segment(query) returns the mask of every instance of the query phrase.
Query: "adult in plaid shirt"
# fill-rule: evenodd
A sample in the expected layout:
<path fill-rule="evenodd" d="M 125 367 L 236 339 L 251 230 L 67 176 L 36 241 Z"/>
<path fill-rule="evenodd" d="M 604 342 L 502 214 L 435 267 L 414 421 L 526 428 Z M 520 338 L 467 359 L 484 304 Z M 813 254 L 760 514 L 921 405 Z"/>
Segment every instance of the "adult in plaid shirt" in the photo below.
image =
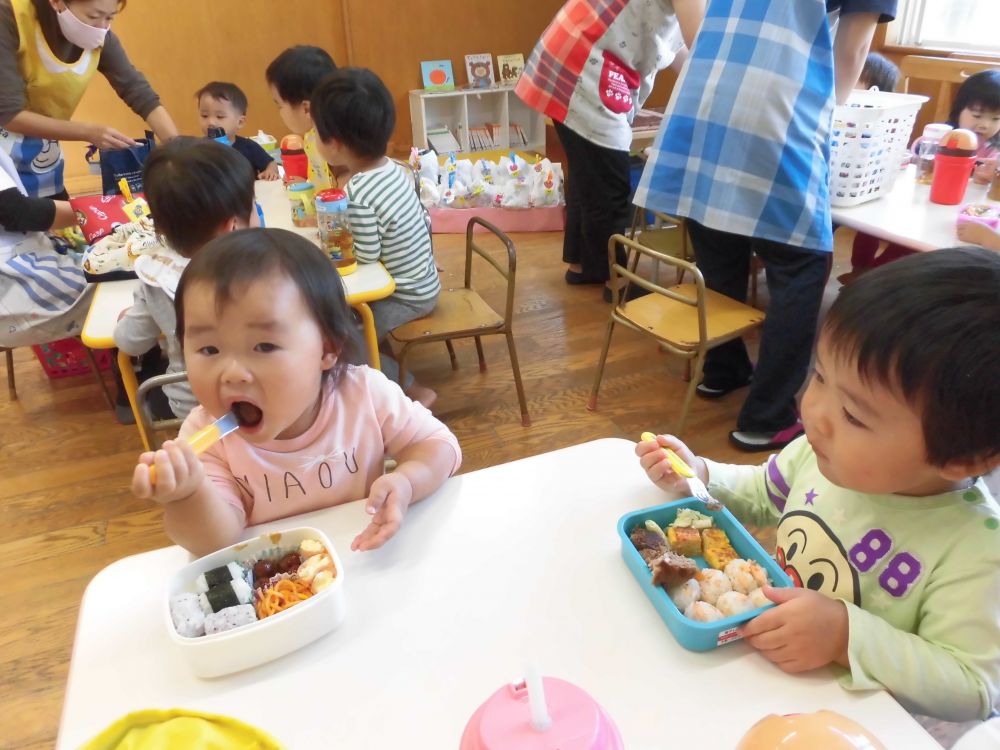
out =
<path fill-rule="evenodd" d="M 686 218 L 698 265 L 709 288 L 741 301 L 746 300 L 751 254 L 756 253 L 766 268 L 770 300 L 755 370 L 741 340 L 730 342 L 709 351 L 698 394 L 715 399 L 750 383 L 750 390 L 729 439 L 745 451 L 781 448 L 802 431 L 794 399 L 806 375 L 833 246 L 828 189 L 831 117 L 835 101 L 844 101 L 862 69 L 877 23 L 891 20 L 897 0 L 710 0 L 698 38 L 675 90 L 664 124 L 657 136 L 635 196 L 635 204 Z"/>
<path fill-rule="evenodd" d="M 514 90 L 530 106 L 550 117 L 566 154 L 568 171 L 566 191 L 567 219 L 562 258 L 569 266 L 565 280 L 571 284 L 605 283 L 609 277 L 607 246 L 609 237 L 627 227 L 631 211 L 629 150 L 631 143 L 631 120 L 651 91 L 657 71 L 671 65 L 679 69 L 686 56 L 685 42 L 692 43 L 704 10 L 705 0 L 568 0 L 542 34 Z"/>

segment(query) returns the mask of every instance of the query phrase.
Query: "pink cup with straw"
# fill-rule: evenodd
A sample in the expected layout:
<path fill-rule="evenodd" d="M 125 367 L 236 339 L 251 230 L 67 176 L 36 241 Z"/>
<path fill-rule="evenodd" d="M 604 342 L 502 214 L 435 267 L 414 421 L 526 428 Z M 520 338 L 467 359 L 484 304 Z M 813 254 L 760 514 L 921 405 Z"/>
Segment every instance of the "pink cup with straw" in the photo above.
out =
<path fill-rule="evenodd" d="M 620 733 L 612 720 L 598 703 L 584 690 L 566 681 L 551 677 L 542 678 L 536 669 L 529 668 L 524 682 L 503 686 L 477 709 L 466 726 L 460 745 L 460 750 L 578 750 L 623 750 L 624 746 Z"/>

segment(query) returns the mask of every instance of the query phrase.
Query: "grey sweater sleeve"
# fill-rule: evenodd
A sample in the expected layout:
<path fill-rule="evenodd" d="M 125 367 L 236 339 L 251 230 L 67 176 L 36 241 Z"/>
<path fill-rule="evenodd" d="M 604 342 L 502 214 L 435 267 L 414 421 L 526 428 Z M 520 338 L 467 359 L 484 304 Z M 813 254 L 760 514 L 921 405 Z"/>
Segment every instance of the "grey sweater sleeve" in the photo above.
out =
<path fill-rule="evenodd" d="M 104 75 L 121 100 L 144 120 L 161 104 L 160 99 L 143 74 L 133 66 L 115 33 L 108 31 L 98 65 L 98 71 Z"/>

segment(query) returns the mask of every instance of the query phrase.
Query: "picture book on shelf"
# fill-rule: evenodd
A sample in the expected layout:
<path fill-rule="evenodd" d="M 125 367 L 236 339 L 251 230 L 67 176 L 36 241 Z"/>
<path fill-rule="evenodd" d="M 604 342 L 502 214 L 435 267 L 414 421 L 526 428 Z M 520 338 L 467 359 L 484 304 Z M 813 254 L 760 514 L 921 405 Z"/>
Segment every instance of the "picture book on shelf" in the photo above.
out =
<path fill-rule="evenodd" d="M 522 54 L 497 55 L 497 66 L 500 78 L 501 85 L 514 85 L 517 81 L 524 67 L 524 58 Z"/>
<path fill-rule="evenodd" d="M 487 53 L 465 55 L 465 61 L 469 85 L 473 88 L 488 88 L 495 85 L 494 71 L 493 67 L 491 54 Z"/>
<path fill-rule="evenodd" d="M 455 87 L 455 82 L 451 60 L 430 60 L 432 61 L 421 61 L 421 70 L 424 89 L 430 91 L 438 91 L 453 90 Z"/>

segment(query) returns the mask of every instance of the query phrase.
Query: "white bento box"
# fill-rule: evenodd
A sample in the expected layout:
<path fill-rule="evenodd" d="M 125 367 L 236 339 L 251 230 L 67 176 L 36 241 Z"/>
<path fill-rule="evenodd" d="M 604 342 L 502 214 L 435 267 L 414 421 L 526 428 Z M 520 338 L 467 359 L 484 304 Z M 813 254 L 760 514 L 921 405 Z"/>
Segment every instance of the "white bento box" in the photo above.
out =
<path fill-rule="evenodd" d="M 208 678 L 229 674 L 262 664 L 290 653 L 333 631 L 343 622 L 346 613 L 343 564 L 329 539 L 320 529 L 302 527 L 267 533 L 220 550 L 194 561 L 183 568 L 171 579 L 164 600 L 165 625 L 178 654 L 189 664 L 195 675 Z M 176 631 L 171 615 L 170 600 L 174 595 L 194 591 L 195 580 L 202 574 L 233 562 L 243 562 L 278 549 L 291 551 L 307 538 L 320 542 L 332 559 L 336 573 L 332 583 L 315 594 L 283 611 L 228 631 L 195 637 L 184 637 Z"/>

